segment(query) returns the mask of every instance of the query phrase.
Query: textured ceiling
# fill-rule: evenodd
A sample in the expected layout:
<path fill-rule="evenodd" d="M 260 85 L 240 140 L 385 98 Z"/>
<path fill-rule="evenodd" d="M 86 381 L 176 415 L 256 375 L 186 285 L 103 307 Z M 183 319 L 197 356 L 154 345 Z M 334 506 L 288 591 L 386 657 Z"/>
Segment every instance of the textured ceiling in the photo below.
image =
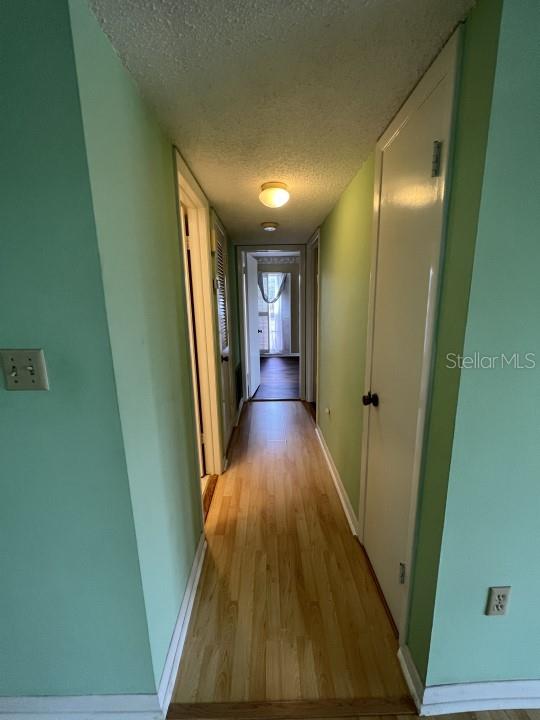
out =
<path fill-rule="evenodd" d="M 115 48 L 185 158 L 236 243 L 269 242 L 259 223 L 272 220 L 281 223 L 271 242 L 305 242 L 330 209 L 371 150 L 374 143 L 457 24 L 473 4 L 471 0 L 90 0 L 90 5 Z M 292 198 L 286 207 L 275 210 L 266 209 L 257 201 L 260 184 L 275 179 L 289 184 Z"/>

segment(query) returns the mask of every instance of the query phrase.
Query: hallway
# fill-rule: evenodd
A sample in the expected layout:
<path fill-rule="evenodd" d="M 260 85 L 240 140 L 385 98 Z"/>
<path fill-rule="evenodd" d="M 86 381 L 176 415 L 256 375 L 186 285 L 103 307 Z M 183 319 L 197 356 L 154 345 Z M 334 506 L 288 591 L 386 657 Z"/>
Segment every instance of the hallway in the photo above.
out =
<path fill-rule="evenodd" d="M 269 720 L 346 719 L 540 720 L 540 572 L 538 568 L 540 488 L 540 336 L 538 332 L 540 187 L 540 0 L 305 0 L 49 0 L 6 0 L 1 3 L 3 182 L 0 281 L 0 418 L 3 430 L 0 518 L 0 720 Z"/>
<path fill-rule="evenodd" d="M 235 440 L 230 468 L 219 480 L 206 525 L 208 548 L 171 706 L 170 717 L 182 716 L 178 703 L 199 703 L 326 699 L 363 700 L 391 700 L 373 705 L 375 715 L 390 709 L 398 715 L 414 711 L 398 665 L 396 639 L 361 549 L 352 536 L 317 441 L 313 421 L 301 402 L 247 403 Z"/>

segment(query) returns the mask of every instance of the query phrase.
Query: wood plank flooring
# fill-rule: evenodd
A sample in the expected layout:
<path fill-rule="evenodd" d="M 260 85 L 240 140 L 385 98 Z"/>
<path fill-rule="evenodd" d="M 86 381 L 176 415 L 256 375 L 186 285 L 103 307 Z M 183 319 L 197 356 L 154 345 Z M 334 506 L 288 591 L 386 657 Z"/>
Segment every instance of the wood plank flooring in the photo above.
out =
<path fill-rule="evenodd" d="M 257 391 L 254 396 L 254 400 L 275 400 L 298 399 L 300 396 L 299 377 L 299 358 L 295 357 L 261 357 L 261 382 Z"/>
<path fill-rule="evenodd" d="M 392 701 L 373 698 L 339 700 L 335 699 L 325 700 L 272 701 L 225 703 L 172 703 L 167 716 L 168 720 L 219 720 L 223 719 L 246 720 L 302 720 L 306 718 L 322 718 L 327 719 L 351 717 L 397 717 L 397 713 L 403 713 L 403 717 L 411 718 L 414 713 L 414 706 L 410 697 Z"/>
<path fill-rule="evenodd" d="M 417 720 L 396 660 L 397 643 L 361 549 L 351 535 L 317 443 L 310 414 L 301 403 L 248 403 L 233 444 L 231 468 L 219 478 L 206 525 L 208 550 L 168 718 L 172 720 L 202 719 L 279 720 L 306 718 L 381 720 Z M 467 713 L 441 716 L 441 720 L 540 720 L 540 710 Z"/>
<path fill-rule="evenodd" d="M 347 716 L 351 720 L 395 720 L 419 720 L 419 716 L 415 714 L 373 715 L 346 715 L 332 716 L 327 714 L 331 703 L 321 701 L 314 701 L 308 707 L 308 712 L 303 715 L 295 714 L 296 706 L 291 705 L 292 712 L 281 712 L 285 707 L 286 703 L 277 703 L 280 714 L 267 715 L 265 707 L 252 703 L 237 704 L 231 713 L 219 715 L 205 712 L 210 706 L 206 705 L 202 711 L 200 705 L 190 706 L 173 706 L 179 710 L 174 710 L 172 714 L 168 714 L 169 720 L 214 720 L 218 717 L 228 720 L 268 720 L 295 720 L 311 718 L 323 718 L 327 720 L 337 720 Z M 499 711 L 483 711 L 435 716 L 438 720 L 540 720 L 540 710 L 503 710 Z"/>
<path fill-rule="evenodd" d="M 415 714 L 401 715 L 345 715 L 333 716 L 326 714 L 329 704 L 321 701 L 314 701 L 306 714 L 300 715 L 289 712 L 277 715 L 267 715 L 263 707 L 261 715 L 261 707 L 254 703 L 239 704 L 228 714 L 218 715 L 201 711 L 199 705 L 189 706 L 184 710 L 184 706 L 175 705 L 172 713 L 167 714 L 168 720 L 215 720 L 219 717 L 223 720 L 294 720 L 313 718 L 324 718 L 324 720 L 340 720 L 346 716 L 351 720 L 394 720 L 419 720 L 419 716 Z M 540 720 L 540 710 L 509 710 L 505 711 L 482 711 L 457 714 L 450 714 L 437 716 L 437 720 Z M 246 704 L 252 709 L 249 713 L 242 708 Z M 236 714 L 239 707 L 242 714 Z M 286 704 L 279 703 L 280 708 Z M 211 706 L 204 706 L 205 710 Z M 194 712 L 190 708 L 195 708 Z"/>
<path fill-rule="evenodd" d="M 413 711 L 396 656 L 397 642 L 361 549 L 351 534 L 315 435 L 313 421 L 301 402 L 248 403 L 233 445 L 230 469 L 219 478 L 206 524 L 208 548 L 174 693 L 170 717 L 196 717 L 195 710 L 177 704 L 232 703 L 260 701 L 387 699 L 396 715 Z M 366 715 L 356 706 L 348 705 L 347 715 Z M 371 705 L 370 715 L 385 714 L 380 705 Z"/>

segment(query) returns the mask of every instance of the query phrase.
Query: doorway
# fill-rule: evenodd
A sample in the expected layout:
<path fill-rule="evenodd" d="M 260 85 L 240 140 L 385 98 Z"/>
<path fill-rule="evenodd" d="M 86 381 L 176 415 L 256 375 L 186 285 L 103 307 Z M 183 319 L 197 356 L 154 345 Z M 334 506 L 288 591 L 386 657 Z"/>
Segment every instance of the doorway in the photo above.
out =
<path fill-rule="evenodd" d="M 454 96 L 459 39 L 454 35 L 379 141 L 376 148 L 374 240 L 371 280 L 367 364 L 364 398 L 363 467 L 361 493 L 364 513 L 363 543 L 402 641 L 405 637 L 419 478 L 423 444 L 424 422 L 430 384 L 433 332 L 438 296 L 439 273 L 442 260 Z"/>
<path fill-rule="evenodd" d="M 224 463 L 219 394 L 220 372 L 216 359 L 217 353 L 216 313 L 211 301 L 213 294 L 212 239 L 209 207 L 205 196 L 177 150 L 175 154 L 178 185 L 178 207 L 180 226 L 181 251 L 183 260 L 189 339 L 197 451 L 203 509 L 207 504 L 206 491 L 212 487 L 212 479 L 223 471 Z M 216 236 L 219 229 L 214 221 L 213 228 Z"/>
<path fill-rule="evenodd" d="M 297 400 L 303 397 L 305 339 L 304 334 L 304 294 L 302 280 L 304 272 L 305 256 L 303 247 L 274 246 L 270 248 L 239 248 L 239 269 L 243 325 L 242 336 L 244 397 L 253 401 L 272 400 Z"/>

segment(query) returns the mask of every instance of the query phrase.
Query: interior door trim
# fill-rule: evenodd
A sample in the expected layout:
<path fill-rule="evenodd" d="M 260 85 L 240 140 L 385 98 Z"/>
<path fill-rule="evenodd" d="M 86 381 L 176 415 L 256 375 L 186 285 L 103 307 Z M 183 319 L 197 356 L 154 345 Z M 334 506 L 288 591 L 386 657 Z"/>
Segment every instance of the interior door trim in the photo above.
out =
<path fill-rule="evenodd" d="M 300 399 L 305 400 L 306 375 L 305 371 L 306 347 L 306 244 L 271 244 L 245 245 L 236 245 L 237 261 L 237 272 L 240 310 L 239 314 L 240 324 L 241 352 L 243 367 L 243 401 L 249 400 L 247 374 L 249 370 L 248 351 L 245 335 L 246 331 L 246 321 L 245 314 L 246 310 L 244 264 L 244 256 L 249 253 L 264 250 L 277 250 L 295 252 L 299 252 L 299 276 L 300 280 L 299 297 L 300 308 L 299 329 L 300 377 Z"/>
<path fill-rule="evenodd" d="M 208 202 L 201 188 L 177 149 L 174 148 L 175 173 L 177 180 L 177 192 L 178 212 L 181 204 L 187 209 L 190 228 L 190 254 L 194 299 L 193 308 L 197 347 L 197 358 L 191 357 L 191 362 L 198 362 L 201 400 L 201 410 L 204 438 L 206 473 L 211 474 L 222 474 L 224 459 L 221 429 L 221 411 L 218 391 L 219 383 L 219 369 L 217 365 L 217 331 L 214 304 L 210 211 Z M 183 236 L 179 234 L 184 254 L 186 251 Z"/>

